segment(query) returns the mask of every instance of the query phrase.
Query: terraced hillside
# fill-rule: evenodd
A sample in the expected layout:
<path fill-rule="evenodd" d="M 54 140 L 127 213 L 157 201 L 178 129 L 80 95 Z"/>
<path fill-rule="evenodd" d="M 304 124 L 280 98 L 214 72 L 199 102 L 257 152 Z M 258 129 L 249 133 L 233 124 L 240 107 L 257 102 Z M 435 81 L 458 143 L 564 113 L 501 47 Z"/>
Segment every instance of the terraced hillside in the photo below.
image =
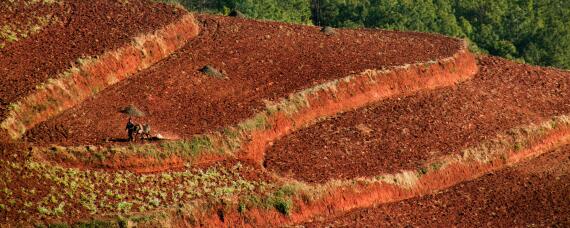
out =
<path fill-rule="evenodd" d="M 530 225 L 535 226 L 566 226 L 570 224 L 568 199 L 569 179 L 568 170 L 570 159 L 570 147 L 567 145 L 536 158 L 499 171 L 490 173 L 478 179 L 460 184 L 445 190 L 428 195 L 408 200 L 386 204 L 364 209 L 357 209 L 339 217 L 317 222 L 306 224 L 306 227 L 398 226 L 402 225 L 421 226 L 522 226 Z"/>
<path fill-rule="evenodd" d="M 141 2 L 137 1 L 127 4 L 116 1 L 95 0 L 97 1 L 3 1 L 0 6 L 2 32 L 7 34 L 1 38 L 4 44 L 0 51 L 0 73 L 3 77 L 2 84 L 0 88 L 0 104 L 3 104 L 0 117 L 5 117 L 7 105 L 35 91 L 38 85 L 78 64 L 77 62 L 84 58 L 101 55 L 107 50 L 112 50 L 130 42 L 134 36 L 153 31 L 160 27 L 172 22 L 183 14 L 181 9 L 158 4 Z"/>
<path fill-rule="evenodd" d="M 335 36 L 327 36 L 317 28 L 271 22 L 262 23 L 235 18 L 201 15 L 196 18 L 202 26 L 200 35 L 171 56 L 147 71 L 115 85 L 77 107 L 30 130 L 25 137 L 31 142 L 44 145 L 56 143 L 65 145 L 104 144 L 106 138 L 124 138 L 124 117 L 116 111 L 129 104 L 135 104 L 150 115 L 139 120 L 147 121 L 161 133 L 176 138 L 188 138 L 193 135 L 237 124 L 265 108 L 266 101 L 277 101 L 291 93 L 369 69 L 378 69 L 418 62 L 425 62 L 451 56 L 460 48 L 461 43 L 453 39 L 427 34 L 358 30 L 339 30 Z M 226 78 L 215 78 L 206 76 L 199 71 L 207 64 L 225 72 Z"/>
<path fill-rule="evenodd" d="M 473 79 L 456 86 L 421 92 L 408 97 L 395 97 L 354 111 L 343 113 L 289 135 L 275 143 L 267 152 L 265 166 L 269 169 L 308 182 L 325 182 L 332 179 L 351 179 L 357 177 L 417 169 L 424 163 L 435 157 L 462 153 L 463 149 L 475 146 L 483 141 L 491 139 L 498 134 L 519 126 L 542 122 L 552 117 L 570 113 L 570 79 L 567 72 L 557 70 L 526 66 L 493 57 L 483 57 L 479 60 L 480 72 Z"/>
<path fill-rule="evenodd" d="M 569 191 L 564 179 L 570 128 L 569 72 L 514 63 L 497 57 L 472 55 L 462 40 L 432 34 L 376 30 L 346 30 L 322 31 L 318 27 L 208 15 L 195 15 L 176 6 L 144 1 L 19 1 L 4 3 L 0 18 L 18 18 L 9 28 L 19 27 L 17 39 L 2 40 L 0 67 L 8 77 L 0 83 L 2 119 L 0 128 L 0 226 L 75 225 L 162 227 L 213 226 L 273 226 L 303 224 L 309 226 L 346 225 L 469 225 L 493 223 L 505 225 L 568 225 Z M 128 142 L 124 126 L 128 117 L 118 111 L 131 104 L 146 114 L 134 120 L 151 125 L 153 134 L 161 139 Z M 526 216 L 511 216 L 522 208 L 534 209 L 536 205 L 550 205 L 552 210 L 533 212 Z M 56 19 L 37 28 L 35 16 Z M 440 224 L 427 221 L 432 215 L 450 223 Z M 462 197 L 472 199 L 473 206 L 461 205 Z M 502 202 L 488 202 L 496 192 Z M 443 214 L 443 205 L 455 214 Z M 524 191 L 527 182 L 533 193 Z"/>

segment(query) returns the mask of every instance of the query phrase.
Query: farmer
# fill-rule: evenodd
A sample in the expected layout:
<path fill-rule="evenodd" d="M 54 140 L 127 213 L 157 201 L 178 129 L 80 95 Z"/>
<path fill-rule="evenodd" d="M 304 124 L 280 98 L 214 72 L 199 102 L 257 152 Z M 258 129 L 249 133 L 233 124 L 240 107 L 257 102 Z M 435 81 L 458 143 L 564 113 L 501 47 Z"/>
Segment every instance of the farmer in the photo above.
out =
<path fill-rule="evenodd" d="M 132 121 L 130 116 L 126 125 L 126 129 L 128 133 L 128 138 L 129 142 L 135 141 L 134 140 L 133 134 L 135 133 L 135 125 Z"/>

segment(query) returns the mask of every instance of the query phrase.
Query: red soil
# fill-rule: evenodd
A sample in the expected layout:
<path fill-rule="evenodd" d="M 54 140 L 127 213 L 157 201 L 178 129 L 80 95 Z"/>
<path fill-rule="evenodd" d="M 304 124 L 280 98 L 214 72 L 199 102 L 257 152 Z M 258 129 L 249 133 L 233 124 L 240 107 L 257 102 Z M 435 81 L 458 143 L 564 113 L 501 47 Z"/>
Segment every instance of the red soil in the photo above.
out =
<path fill-rule="evenodd" d="M 42 224 L 40 223 L 52 224 L 63 223 L 72 224 L 82 221 L 88 221 L 92 219 L 112 220 L 116 220 L 116 215 L 105 211 L 98 211 L 97 214 L 91 214 L 86 208 L 79 204 L 73 204 L 66 200 L 65 209 L 65 214 L 56 218 L 47 219 L 35 211 L 31 213 L 22 213 L 14 211 L 0 210 L 0 227 L 27 227 L 33 224 Z M 18 199 L 15 205 L 10 205 L 14 208 L 25 208 L 24 202 L 39 202 L 47 196 L 55 192 L 63 190 L 59 186 L 55 186 L 53 182 L 40 182 L 32 176 L 33 172 L 24 169 L 19 172 L 20 176 L 14 176 L 10 181 L 10 185 L 9 189 L 13 191 L 10 195 L 4 194 L 0 194 L 0 202 L 7 204 L 10 199 Z M 233 167 L 239 162 L 243 168 L 241 168 L 239 174 L 244 180 L 269 182 L 273 181 L 271 174 L 260 169 L 257 164 L 229 159 L 227 160 L 213 163 L 206 165 L 197 165 L 191 169 L 185 170 L 200 172 L 210 168 L 224 168 L 228 170 Z M 22 166 L 29 158 L 23 158 L 21 151 L 27 150 L 23 144 L 0 144 L 0 159 L 17 163 Z M 145 188 L 144 184 L 133 182 L 128 186 L 120 187 L 110 182 L 106 183 L 100 181 L 100 186 L 94 191 L 103 193 L 108 190 L 116 191 L 120 191 L 125 195 L 131 197 Z M 174 188 L 185 180 L 182 178 L 175 181 L 155 182 L 152 185 L 159 185 L 165 188 Z M 179 202 L 168 197 L 160 202 L 164 205 L 178 205 Z M 0 173 L 14 173 L 13 168 L 8 166 L 0 166 Z M 34 189 L 35 193 L 30 195 L 26 190 Z M 197 197 L 195 201 L 202 201 L 205 197 Z M 119 199 L 111 203 L 114 205 L 121 202 Z"/>
<path fill-rule="evenodd" d="M 253 132 L 250 140 L 246 143 L 240 156 L 262 164 L 267 150 L 273 142 L 306 126 L 313 124 L 321 119 L 340 113 L 353 110 L 357 108 L 364 107 L 384 99 L 392 97 L 409 95 L 421 90 L 430 90 L 442 87 L 451 86 L 459 82 L 471 79 L 478 71 L 477 61 L 473 55 L 465 49 L 451 57 L 429 64 L 421 64 L 403 68 L 396 68 L 377 74 L 370 72 L 354 75 L 348 81 L 340 80 L 333 90 L 325 90 L 305 95 L 308 105 L 291 115 L 280 113 L 275 114 L 267 121 L 271 123 L 271 128 Z"/>
<path fill-rule="evenodd" d="M 261 22 L 232 18 L 201 15 L 197 17 L 202 24 L 201 34 L 167 59 L 134 77 L 119 83 L 73 109 L 30 130 L 26 135 L 27 141 L 43 145 L 54 143 L 65 145 L 90 144 L 104 144 L 106 139 L 125 138 L 124 125 L 125 117 L 118 113 L 119 108 L 133 103 L 149 115 L 136 121 L 149 122 L 155 131 L 172 138 L 187 138 L 195 134 L 230 126 L 250 117 L 264 106 L 263 99 L 276 100 L 296 91 L 367 69 L 433 60 L 453 56 L 462 45 L 461 41 L 431 34 L 368 30 L 339 30 L 337 35 L 329 37 L 321 33 L 317 27 L 298 26 L 275 22 Z M 227 80 L 207 77 L 197 70 L 208 64 L 226 72 Z"/>
<path fill-rule="evenodd" d="M 545 226 L 566 227 L 570 225 L 570 197 L 570 145 L 504 170 L 489 174 L 476 180 L 466 182 L 440 192 L 413 199 L 362 209 L 357 209 L 339 217 L 313 223 L 305 224 L 309 227 L 362 226 L 382 227 L 389 226 L 491 226 L 501 227 L 524 226 Z"/>
<path fill-rule="evenodd" d="M 155 30 L 179 18 L 184 13 L 180 9 L 170 6 L 149 1 L 128 1 L 128 4 L 124 4 L 119 1 L 93 0 L 91 1 L 64 1 L 61 5 L 56 3 L 49 7 L 37 9 L 39 13 L 47 10 L 57 18 L 59 23 L 53 23 L 29 38 L 9 44 L 4 48 L 0 50 L 0 73 L 3 77 L 0 83 L 0 118 L 4 118 L 8 104 L 13 102 L 20 98 L 29 94 L 35 90 L 35 86 L 73 66 L 78 58 L 99 55 L 108 50 L 112 50 L 125 44 L 131 42 L 131 38 L 139 34 Z M 17 20 L 24 20 L 28 11 L 23 9 L 8 15 Z"/>
<path fill-rule="evenodd" d="M 361 176 L 370 176 L 385 173 L 393 173 L 403 169 L 415 170 L 431 158 L 447 154 L 460 153 L 462 149 L 467 148 L 517 126 L 524 125 L 557 115 L 570 113 L 570 76 L 567 72 L 523 65 L 492 57 L 483 57 L 480 61 L 480 72 L 474 79 L 452 87 L 423 92 L 405 98 L 393 98 L 362 109 L 342 114 L 301 130 L 278 141 L 267 151 L 265 165 L 269 169 L 281 174 L 309 182 L 324 182 L 331 179 L 348 179 Z"/>
<path fill-rule="evenodd" d="M 273 113 L 266 121 L 272 126 L 266 129 L 253 131 L 244 143 L 238 156 L 242 159 L 253 161 L 258 164 L 262 164 L 265 152 L 270 143 L 318 119 L 363 106 L 389 97 L 412 93 L 419 90 L 426 90 L 453 85 L 458 82 L 470 79 L 477 71 L 476 59 L 467 50 L 463 50 L 451 57 L 428 64 L 421 64 L 403 68 L 398 68 L 382 71 L 367 71 L 363 73 L 349 76 L 350 80 L 341 80 L 334 86 L 334 90 L 321 90 L 304 95 L 308 105 L 290 115 L 280 112 Z M 105 155 L 108 159 L 102 162 L 89 156 L 78 160 L 66 153 L 52 153 L 44 151 L 33 154 L 43 160 L 52 161 L 64 166 L 113 170 L 119 169 L 137 172 L 157 172 L 184 168 L 184 161 L 176 156 L 170 157 L 169 162 L 165 162 L 161 159 L 139 155 L 121 156 L 113 153 Z M 206 153 L 200 156 L 185 159 L 193 164 L 200 163 L 206 164 L 225 159 L 229 155 L 223 155 Z"/>
<path fill-rule="evenodd" d="M 216 226 L 242 226 L 246 225 L 256 227 L 267 227 L 279 224 L 294 224 L 316 218 L 317 221 L 322 221 L 322 217 L 334 218 L 356 208 L 366 208 L 376 205 L 390 203 L 425 195 L 431 194 L 435 191 L 447 189 L 458 184 L 478 178 L 488 173 L 494 172 L 521 161 L 534 158 L 567 144 L 570 142 L 570 129 L 561 127 L 532 142 L 527 149 L 520 151 L 511 151 L 506 154 L 492 158 L 489 162 L 466 161 L 452 163 L 441 169 L 431 171 L 419 177 L 420 178 L 413 187 L 404 187 L 383 182 L 373 183 L 349 182 L 343 187 L 335 187 L 328 190 L 319 200 L 307 202 L 302 195 L 294 202 L 295 207 L 294 212 L 288 216 L 284 216 L 275 211 L 253 210 L 245 215 L 234 217 L 229 215 L 225 222 L 221 223 L 210 214 L 203 217 L 211 217 L 207 221 Z"/>

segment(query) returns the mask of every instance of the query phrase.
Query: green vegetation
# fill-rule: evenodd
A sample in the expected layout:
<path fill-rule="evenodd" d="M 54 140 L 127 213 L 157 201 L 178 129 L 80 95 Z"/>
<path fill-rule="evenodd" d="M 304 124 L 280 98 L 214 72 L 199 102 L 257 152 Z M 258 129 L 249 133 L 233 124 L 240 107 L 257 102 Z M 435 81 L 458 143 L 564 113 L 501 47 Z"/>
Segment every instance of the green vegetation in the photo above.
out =
<path fill-rule="evenodd" d="M 82 215 L 84 210 L 92 214 L 118 214 L 127 215 L 134 212 L 153 211 L 172 208 L 179 204 L 192 202 L 198 199 L 204 199 L 211 203 L 216 204 L 222 200 L 232 206 L 238 206 L 237 196 L 244 195 L 253 195 L 259 192 L 270 191 L 276 187 L 261 180 L 254 180 L 243 178 L 242 173 L 252 172 L 253 167 L 244 166 L 239 162 L 230 167 L 216 165 L 206 169 L 190 169 L 180 172 L 168 172 L 157 174 L 136 174 L 122 171 L 116 172 L 85 171 L 60 167 L 54 165 L 29 161 L 22 163 L 0 160 L 0 192 L 0 198 L 19 206 L 20 210 L 11 212 L 20 217 L 51 218 L 58 218 L 64 215 L 71 217 Z M 21 181 L 27 182 L 31 180 L 45 184 L 49 188 L 34 189 L 14 187 L 7 181 L 17 177 Z M 0 206 L 0 212 L 11 208 L 3 202 Z M 287 209 L 289 204 L 285 205 L 279 201 L 276 207 Z"/>
<path fill-rule="evenodd" d="M 32 159 L 21 162 L 15 162 L 8 160 L 0 160 L 0 199 L 4 199 L 0 205 L 0 213 L 8 212 L 20 218 L 48 219 L 86 217 L 85 212 L 97 215 L 110 214 L 128 216 L 138 212 L 153 213 L 174 209 L 183 210 L 179 207 L 186 206 L 189 214 L 196 210 L 207 210 L 224 206 L 219 215 L 224 216 L 226 212 L 233 210 L 242 213 L 252 209 L 275 210 L 285 215 L 294 213 L 296 202 L 302 201 L 309 204 L 329 196 L 331 192 L 342 189 L 356 189 L 369 184 L 383 183 L 395 185 L 409 189 L 421 183 L 421 176 L 454 164 L 486 163 L 499 160 L 506 161 L 517 142 L 525 142 L 525 147 L 533 145 L 557 129 L 564 129 L 570 126 L 570 117 L 562 115 L 541 123 L 516 128 L 499 135 L 494 139 L 464 150 L 462 155 L 454 154 L 444 156 L 422 166 L 416 171 L 405 171 L 394 174 L 385 174 L 380 176 L 347 180 L 333 180 L 323 184 L 310 185 L 295 181 L 275 179 L 270 183 L 254 177 L 245 178 L 248 174 L 259 170 L 252 166 L 245 166 L 238 162 L 232 166 L 216 165 L 201 169 L 189 168 L 180 172 L 167 172 L 156 174 L 138 174 L 124 171 L 106 172 L 65 168 L 52 164 L 37 162 Z M 33 188 L 21 185 L 32 181 L 40 183 L 47 187 Z"/>
<path fill-rule="evenodd" d="M 558 0 L 410 0 L 403 1 L 397 0 L 299 0 L 287 1 L 269 0 L 265 1 L 243 0 L 165 0 L 169 2 L 177 2 L 193 11 L 202 11 L 226 15 L 233 9 L 237 9 L 250 18 L 268 19 L 288 22 L 326 26 L 357 28 L 362 27 L 439 33 L 471 40 L 471 49 L 477 52 L 487 53 L 532 64 L 570 69 L 570 1 Z"/>
<path fill-rule="evenodd" d="M 275 20 L 293 23 L 310 24 L 311 20 L 310 2 L 307 0 L 289 0 L 287 1 L 275 0 L 204 0 L 156 0 L 158 1 L 181 4 L 188 9 L 194 11 L 198 11 L 228 15 L 234 9 L 244 14 L 248 17 L 260 19 Z"/>
<path fill-rule="evenodd" d="M 34 12 L 20 21 L 8 20 L 4 22 L 0 22 L 0 49 L 4 48 L 9 43 L 24 39 L 41 31 L 45 27 L 60 20 L 51 14 L 41 15 L 38 10 L 38 13 Z M 22 8 L 29 8 L 41 6 L 39 7 L 48 7 L 55 3 L 60 3 L 60 0 L 33 0 L 15 1 L 10 1 L 0 2 L 0 8 L 3 8 L 3 13 L 11 14 L 16 12 Z"/>
<path fill-rule="evenodd" d="M 313 10 L 318 16 L 315 22 L 320 24 L 341 27 L 366 27 L 441 33 L 452 36 L 466 38 L 474 42 L 473 50 L 539 65 L 552 66 L 570 69 L 570 12 L 570 2 L 559 0 L 546 0 L 542 1 L 528 0 L 414 0 L 401 1 L 391 0 L 386 1 L 372 0 L 347 1 L 342 0 L 321 0 L 318 9 Z"/>

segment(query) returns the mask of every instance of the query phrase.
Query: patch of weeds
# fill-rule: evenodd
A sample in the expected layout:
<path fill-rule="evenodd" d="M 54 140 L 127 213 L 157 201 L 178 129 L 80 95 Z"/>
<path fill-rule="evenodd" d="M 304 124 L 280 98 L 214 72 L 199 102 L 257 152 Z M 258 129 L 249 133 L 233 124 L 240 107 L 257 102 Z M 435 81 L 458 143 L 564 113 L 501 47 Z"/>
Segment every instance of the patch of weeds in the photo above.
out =
<path fill-rule="evenodd" d="M 119 202 L 117 205 L 117 211 L 124 213 L 126 213 L 130 212 L 133 205 L 132 203 L 128 202 Z"/>
<path fill-rule="evenodd" d="M 241 144 L 240 134 L 239 131 L 233 128 L 225 128 L 224 127 L 223 132 L 224 135 L 230 150 L 232 150 L 232 151 L 237 149 L 240 148 Z"/>
<path fill-rule="evenodd" d="M 418 172 L 418 176 L 421 176 L 427 174 L 429 170 L 428 169 L 427 167 L 423 167 L 419 168 L 417 172 Z"/>
<path fill-rule="evenodd" d="M 247 209 L 247 207 L 245 203 L 241 202 L 238 204 L 238 208 L 237 209 L 239 213 L 244 213 Z"/>
<path fill-rule="evenodd" d="M 51 224 L 47 225 L 47 228 L 69 228 L 70 226 L 66 224 Z"/>
<path fill-rule="evenodd" d="M 169 182 L 173 180 L 174 178 L 168 173 L 162 173 L 161 175 L 161 179 L 165 182 Z"/>
<path fill-rule="evenodd" d="M 268 124 L 267 116 L 263 113 L 259 113 L 261 114 L 258 114 L 254 117 L 247 120 L 239 124 L 239 128 L 245 131 L 250 131 L 262 129 L 266 129 Z"/>
<path fill-rule="evenodd" d="M 40 214 L 43 215 L 48 215 L 46 216 L 52 215 L 52 211 L 49 209 L 45 207 L 41 206 L 40 205 L 37 209 Z"/>
<path fill-rule="evenodd" d="M 10 103 L 8 106 L 8 110 L 11 111 L 18 112 L 20 107 L 18 103 Z"/>
<path fill-rule="evenodd" d="M 88 222 L 82 222 L 74 224 L 73 227 L 80 228 L 100 228 L 117 227 L 115 226 L 117 225 L 112 222 L 97 220 L 92 220 Z"/>
<path fill-rule="evenodd" d="M 213 146 L 213 145 L 210 138 L 207 136 L 196 136 L 194 137 L 193 137 L 190 143 L 190 151 L 192 156 L 195 156 L 199 154 L 199 152 L 203 151 L 204 150 L 211 150 Z"/>
<path fill-rule="evenodd" d="M 64 214 L 64 212 L 65 202 L 60 203 L 56 208 L 55 207 L 53 211 L 55 215 L 59 216 Z"/>
<path fill-rule="evenodd" d="M 443 164 L 444 163 L 439 162 L 435 162 L 431 164 L 430 165 L 431 170 L 436 171 L 442 168 Z"/>
<path fill-rule="evenodd" d="M 159 201 L 161 200 L 155 197 L 154 197 L 150 199 L 148 203 L 150 205 L 154 207 L 158 207 L 159 206 L 161 201 Z"/>
<path fill-rule="evenodd" d="M 524 147 L 523 143 L 519 142 L 516 142 L 514 145 L 514 149 L 516 152 L 520 151 L 524 149 Z"/>
<path fill-rule="evenodd" d="M 291 211 L 293 207 L 293 202 L 290 197 L 296 194 L 296 187 L 293 185 L 284 185 L 277 190 L 268 198 L 267 203 L 281 213 L 285 215 L 290 215 Z"/>
<path fill-rule="evenodd" d="M 32 106 L 32 110 L 36 113 L 39 113 L 44 111 L 48 108 L 47 104 L 37 104 Z"/>
<path fill-rule="evenodd" d="M 276 197 L 271 199 L 271 203 L 276 210 L 285 215 L 290 215 L 292 207 L 293 207 L 293 203 L 291 199 L 282 197 Z"/>
<path fill-rule="evenodd" d="M 287 184 L 285 184 L 275 192 L 275 195 L 278 196 L 291 196 L 295 195 L 297 191 L 297 187 L 293 185 Z"/>

